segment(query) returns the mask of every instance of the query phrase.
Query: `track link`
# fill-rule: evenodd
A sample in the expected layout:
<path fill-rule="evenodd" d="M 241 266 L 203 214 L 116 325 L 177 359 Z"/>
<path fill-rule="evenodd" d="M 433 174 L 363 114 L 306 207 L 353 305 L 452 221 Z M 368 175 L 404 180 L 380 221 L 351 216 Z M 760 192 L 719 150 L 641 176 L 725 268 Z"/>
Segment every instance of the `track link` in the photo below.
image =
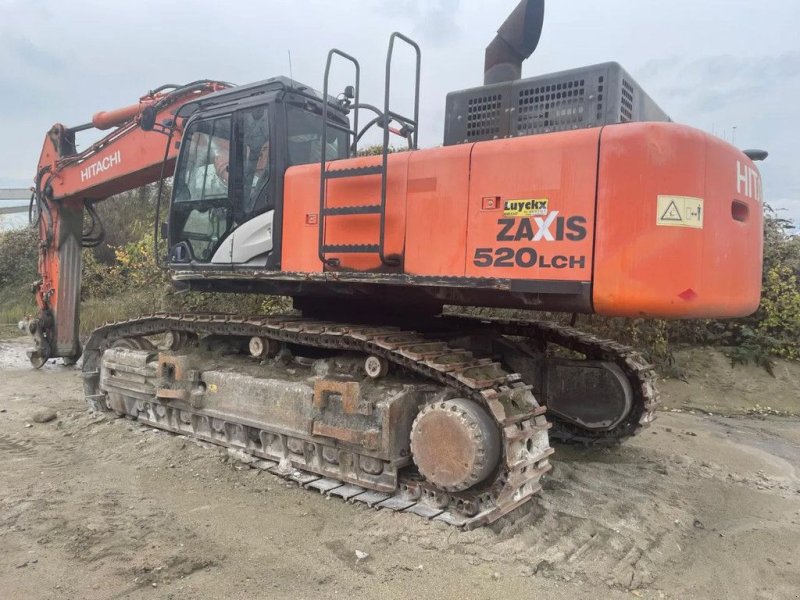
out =
<path fill-rule="evenodd" d="M 261 337 L 313 347 L 353 351 L 382 357 L 407 371 L 445 386 L 484 407 L 502 434 L 502 456 L 493 478 L 479 489 L 453 493 L 437 489 L 414 472 L 401 476 L 398 490 L 390 495 L 305 471 L 292 464 L 290 455 L 279 463 L 263 466 L 309 487 L 381 508 L 410 512 L 467 529 L 491 523 L 527 501 L 541 489 L 541 477 L 550 470 L 549 457 L 553 451 L 548 442 L 549 424 L 544 416 L 545 408 L 539 406 L 519 374 L 507 373 L 499 364 L 429 338 L 418 332 L 391 327 L 352 325 L 289 316 L 271 317 L 247 317 L 219 314 L 196 315 L 160 313 L 102 326 L 93 332 L 85 345 L 83 370 L 85 394 L 90 407 L 95 410 L 108 410 L 99 386 L 101 354 L 114 343 L 169 331 L 204 336 Z M 151 425 L 243 451 L 254 456 L 259 454 L 245 443 L 249 436 L 210 436 L 171 425 L 180 419 L 162 420 L 152 411 L 142 421 Z M 163 415 L 175 409 L 165 404 L 160 404 Z"/>
<path fill-rule="evenodd" d="M 632 408 L 628 416 L 614 428 L 607 431 L 591 431 L 552 415 L 548 416 L 553 425 L 551 437 L 562 441 L 593 445 L 615 445 L 636 434 L 655 419 L 659 398 L 654 367 L 636 350 L 628 346 L 565 326 L 546 321 L 490 318 L 449 315 L 443 319 L 450 326 L 460 327 L 477 325 L 503 335 L 524 338 L 558 346 L 584 355 L 587 360 L 599 360 L 611 362 L 620 367 L 630 383 L 634 395 Z"/>

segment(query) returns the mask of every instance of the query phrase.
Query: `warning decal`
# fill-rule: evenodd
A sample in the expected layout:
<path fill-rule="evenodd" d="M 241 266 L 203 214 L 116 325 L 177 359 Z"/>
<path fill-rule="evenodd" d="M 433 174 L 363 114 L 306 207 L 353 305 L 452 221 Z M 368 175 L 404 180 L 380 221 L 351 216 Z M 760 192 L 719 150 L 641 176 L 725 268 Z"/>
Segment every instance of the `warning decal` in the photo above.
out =
<path fill-rule="evenodd" d="M 657 225 L 662 226 L 685 227 L 703 229 L 703 199 L 691 197 L 659 195 L 657 201 Z"/>

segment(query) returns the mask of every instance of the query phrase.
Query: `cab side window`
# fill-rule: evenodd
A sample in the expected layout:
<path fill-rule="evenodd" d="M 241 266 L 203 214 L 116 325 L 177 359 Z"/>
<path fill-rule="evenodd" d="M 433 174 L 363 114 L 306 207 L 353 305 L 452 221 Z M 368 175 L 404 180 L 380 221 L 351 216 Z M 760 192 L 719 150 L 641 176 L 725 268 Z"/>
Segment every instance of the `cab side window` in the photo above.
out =
<path fill-rule="evenodd" d="M 242 191 L 236 217 L 237 222 L 243 222 L 267 210 L 269 202 L 268 185 L 271 176 L 270 169 L 270 126 L 267 106 L 261 106 L 245 110 L 240 113 L 241 133 L 241 171 Z"/>
<path fill-rule="evenodd" d="M 228 196 L 231 129 L 230 118 L 226 117 L 198 123 L 189 134 L 189 148 L 186 154 L 186 164 L 182 170 L 184 178 L 182 183 L 184 192 L 176 201 L 199 201 Z"/>
<path fill-rule="evenodd" d="M 321 115 L 289 105 L 286 110 L 288 135 L 287 144 L 289 166 L 306 164 L 319 162 L 321 158 Z M 343 128 L 328 125 L 326 134 L 327 140 L 326 159 L 331 160 L 347 158 L 347 133 Z"/>

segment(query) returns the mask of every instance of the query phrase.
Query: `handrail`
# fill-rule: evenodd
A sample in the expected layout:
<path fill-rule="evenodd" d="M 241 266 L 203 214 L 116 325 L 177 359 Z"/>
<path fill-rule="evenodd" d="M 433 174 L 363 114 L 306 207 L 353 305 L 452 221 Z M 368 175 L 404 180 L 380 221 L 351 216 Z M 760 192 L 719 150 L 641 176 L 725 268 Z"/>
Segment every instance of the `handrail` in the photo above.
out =
<path fill-rule="evenodd" d="M 354 65 L 355 79 L 354 106 L 358 107 L 359 101 L 360 79 L 360 66 L 357 60 L 353 56 L 334 48 L 328 53 L 324 75 L 323 94 L 320 172 L 320 209 L 318 219 L 318 255 L 321 262 L 325 265 L 325 258 L 323 250 L 325 234 L 325 225 L 324 213 L 326 201 L 326 179 L 325 175 L 327 159 L 328 94 L 330 70 L 334 56 L 338 55 Z M 357 107 L 353 112 L 353 128 L 354 132 L 352 152 L 357 153 L 358 111 Z"/>
<path fill-rule="evenodd" d="M 406 36 L 398 32 L 393 32 L 390 37 L 385 69 L 384 118 L 400 117 L 398 121 L 414 126 L 410 138 L 411 150 L 417 149 L 418 145 L 419 93 L 421 58 L 421 52 L 418 44 Z M 390 111 L 390 92 L 391 70 L 394 47 L 396 38 L 413 47 L 416 56 L 415 79 L 414 117 L 411 122 L 406 118 Z M 379 254 L 381 262 L 385 265 L 389 265 L 384 253 L 385 233 L 387 181 L 389 136 L 390 132 L 387 121 L 383 129 L 382 161 L 383 171 L 381 185 L 381 205 L 383 209 L 380 215 L 380 225 Z"/>
<path fill-rule="evenodd" d="M 330 70 L 334 56 L 339 56 L 351 62 L 355 69 L 355 88 L 353 108 L 352 152 L 357 153 L 358 143 L 364 133 L 370 126 L 377 124 L 383 128 L 383 138 L 380 169 L 381 179 L 379 212 L 380 216 L 379 242 L 376 248 L 382 264 L 389 266 L 396 266 L 398 261 L 387 259 L 384 252 L 385 238 L 388 171 L 389 137 L 392 132 L 389 125 L 393 119 L 402 125 L 401 135 L 407 138 L 410 151 L 418 148 L 419 122 L 419 97 L 421 62 L 421 52 L 417 43 L 399 32 L 393 32 L 390 37 L 385 66 L 384 99 L 383 113 L 377 107 L 367 104 L 362 105 L 359 101 L 360 89 L 360 66 L 355 58 L 337 49 L 332 49 L 328 54 L 324 76 L 323 93 L 322 127 L 320 169 L 320 207 L 318 219 L 318 256 L 323 265 L 334 263 L 325 258 L 325 249 L 330 247 L 325 245 L 325 231 L 326 215 L 341 214 L 362 214 L 355 212 L 353 207 L 346 207 L 336 212 L 328 211 L 326 204 L 327 180 L 330 176 L 326 170 L 327 156 L 327 138 L 328 94 Z M 415 53 L 415 69 L 414 112 L 413 119 L 390 110 L 391 71 L 396 39 L 411 46 Z M 361 108 L 374 112 L 376 115 L 361 132 L 358 127 L 358 113 Z M 337 247 L 347 248 L 351 251 L 375 251 L 366 249 L 374 246 L 358 245 Z M 364 172 L 355 173 L 351 176 L 368 174 Z M 371 213 L 376 205 L 368 205 Z"/>

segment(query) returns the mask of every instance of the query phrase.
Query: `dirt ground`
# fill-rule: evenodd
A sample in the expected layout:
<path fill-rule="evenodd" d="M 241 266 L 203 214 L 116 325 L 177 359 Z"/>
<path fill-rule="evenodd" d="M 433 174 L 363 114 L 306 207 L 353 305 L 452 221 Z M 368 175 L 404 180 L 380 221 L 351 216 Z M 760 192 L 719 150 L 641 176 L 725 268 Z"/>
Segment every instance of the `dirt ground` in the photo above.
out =
<path fill-rule="evenodd" d="M 720 415 L 743 413 L 757 404 L 796 413 L 800 404 L 800 367 L 780 364 L 775 379 L 747 369 L 733 371 L 722 356 L 695 350 L 686 381 L 665 381 L 665 409 L 650 430 L 618 449 L 590 451 L 557 445 L 553 471 L 541 496 L 520 513 L 491 527 L 467 533 L 419 518 L 345 504 L 228 460 L 225 453 L 124 420 L 92 417 L 84 409 L 79 370 L 55 365 L 33 372 L 24 356 L 24 339 L 0 343 L 0 598 L 495 598 L 800 598 L 800 419 L 793 417 Z M 55 421 L 36 423 L 33 414 L 44 408 L 57 412 Z"/>

